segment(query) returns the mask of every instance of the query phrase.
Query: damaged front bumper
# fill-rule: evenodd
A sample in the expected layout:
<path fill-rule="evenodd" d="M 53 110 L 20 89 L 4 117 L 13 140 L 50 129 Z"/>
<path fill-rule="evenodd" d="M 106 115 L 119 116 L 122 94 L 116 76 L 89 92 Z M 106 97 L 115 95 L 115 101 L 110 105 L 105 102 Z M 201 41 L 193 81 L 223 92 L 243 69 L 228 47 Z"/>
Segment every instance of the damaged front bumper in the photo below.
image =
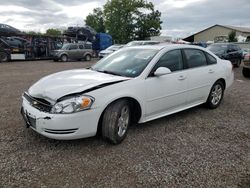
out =
<path fill-rule="evenodd" d="M 23 101 L 21 111 L 22 116 L 25 121 L 27 126 L 35 131 L 40 134 L 49 138 L 61 140 L 69 140 L 90 137 L 96 135 L 98 123 L 101 112 L 97 109 L 92 109 L 75 113 L 69 114 L 53 114 L 46 112 L 41 111 L 30 104 L 30 102 L 23 97 Z"/>

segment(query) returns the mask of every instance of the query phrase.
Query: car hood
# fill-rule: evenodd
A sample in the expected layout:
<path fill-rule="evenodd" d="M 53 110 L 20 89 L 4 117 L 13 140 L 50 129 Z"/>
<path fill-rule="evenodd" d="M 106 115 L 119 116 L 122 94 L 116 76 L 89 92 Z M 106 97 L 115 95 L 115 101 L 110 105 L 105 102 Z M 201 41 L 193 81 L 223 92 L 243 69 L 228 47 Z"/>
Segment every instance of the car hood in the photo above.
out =
<path fill-rule="evenodd" d="M 100 52 L 100 53 L 107 54 L 113 53 L 115 51 L 111 50 L 103 50 L 101 51 Z"/>
<path fill-rule="evenodd" d="M 54 52 L 61 52 L 66 50 L 59 49 L 57 50 L 53 50 L 52 52 L 56 53 Z"/>
<path fill-rule="evenodd" d="M 128 80 L 129 78 L 102 73 L 86 69 L 76 69 L 74 70 L 70 70 L 56 73 L 45 77 L 41 79 L 29 88 L 28 92 L 32 97 L 45 99 L 52 103 L 54 103 L 60 98 L 67 95 L 83 92 L 92 88 L 103 84 L 114 83 L 118 81 Z"/>

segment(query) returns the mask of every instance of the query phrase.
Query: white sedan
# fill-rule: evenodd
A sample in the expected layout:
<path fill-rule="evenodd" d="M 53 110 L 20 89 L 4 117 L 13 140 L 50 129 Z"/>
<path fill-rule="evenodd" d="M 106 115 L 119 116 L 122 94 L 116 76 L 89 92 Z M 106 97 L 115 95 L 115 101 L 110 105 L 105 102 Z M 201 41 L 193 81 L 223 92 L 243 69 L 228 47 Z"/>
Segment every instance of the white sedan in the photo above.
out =
<path fill-rule="evenodd" d="M 43 78 L 30 87 L 28 91 L 23 94 L 22 113 L 28 127 L 41 134 L 49 138 L 67 140 L 88 137 L 101 133 L 102 137 L 108 140 L 113 144 L 117 144 L 123 141 L 127 134 L 130 123 L 143 123 L 205 103 L 208 107 L 213 109 L 219 106 L 223 98 L 224 90 L 230 86 L 234 79 L 234 75 L 231 63 L 225 60 L 222 60 L 206 49 L 194 46 L 184 45 L 172 45 L 162 46 L 156 45 L 154 46 L 142 46 L 125 48 L 118 51 L 103 59 L 88 69 L 80 69 L 64 71 L 47 76 Z"/>

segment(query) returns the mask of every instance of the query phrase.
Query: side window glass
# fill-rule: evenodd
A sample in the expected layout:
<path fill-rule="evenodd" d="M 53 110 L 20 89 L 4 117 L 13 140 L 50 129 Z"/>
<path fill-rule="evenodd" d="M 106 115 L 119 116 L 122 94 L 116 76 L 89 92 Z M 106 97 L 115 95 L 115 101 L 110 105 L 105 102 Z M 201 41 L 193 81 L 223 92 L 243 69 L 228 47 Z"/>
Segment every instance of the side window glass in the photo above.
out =
<path fill-rule="evenodd" d="M 183 69 L 183 65 L 182 56 L 181 50 L 172 50 L 174 51 L 170 51 L 163 55 L 159 60 L 153 70 L 154 72 L 157 68 L 162 67 L 164 67 L 169 68 L 172 72 L 176 71 L 181 70 Z"/>
<path fill-rule="evenodd" d="M 233 46 L 231 45 L 228 46 L 228 51 L 229 53 L 234 51 Z"/>
<path fill-rule="evenodd" d="M 208 65 L 216 64 L 217 62 L 216 58 L 211 55 L 208 53 L 206 53 L 207 57 L 207 61 Z"/>
<path fill-rule="evenodd" d="M 188 68 L 192 68 L 199 67 L 207 65 L 207 63 L 205 55 L 201 50 L 191 49 L 185 49 L 184 52 L 186 57 Z"/>
<path fill-rule="evenodd" d="M 69 48 L 69 50 L 73 50 L 77 49 L 77 45 L 71 45 Z"/>
<path fill-rule="evenodd" d="M 85 44 L 85 49 L 92 49 L 92 45 L 90 44 Z"/>
<path fill-rule="evenodd" d="M 79 49 L 84 49 L 83 45 L 79 45 Z"/>

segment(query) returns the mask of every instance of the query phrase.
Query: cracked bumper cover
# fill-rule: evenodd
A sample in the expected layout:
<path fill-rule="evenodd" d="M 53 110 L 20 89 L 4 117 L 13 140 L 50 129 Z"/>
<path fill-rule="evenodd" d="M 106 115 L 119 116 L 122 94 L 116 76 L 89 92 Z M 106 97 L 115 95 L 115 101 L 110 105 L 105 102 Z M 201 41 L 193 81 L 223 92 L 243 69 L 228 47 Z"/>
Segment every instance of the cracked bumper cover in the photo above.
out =
<path fill-rule="evenodd" d="M 61 140 L 69 140 L 90 137 L 96 135 L 98 124 L 99 118 L 101 113 L 99 109 L 92 109 L 75 113 L 69 114 L 52 114 L 40 111 L 32 106 L 30 104 L 27 100 L 23 99 L 22 108 L 22 112 L 25 122 L 30 121 L 26 118 L 32 117 L 33 122 L 28 122 L 30 128 L 31 128 L 38 133 L 49 138 Z"/>

